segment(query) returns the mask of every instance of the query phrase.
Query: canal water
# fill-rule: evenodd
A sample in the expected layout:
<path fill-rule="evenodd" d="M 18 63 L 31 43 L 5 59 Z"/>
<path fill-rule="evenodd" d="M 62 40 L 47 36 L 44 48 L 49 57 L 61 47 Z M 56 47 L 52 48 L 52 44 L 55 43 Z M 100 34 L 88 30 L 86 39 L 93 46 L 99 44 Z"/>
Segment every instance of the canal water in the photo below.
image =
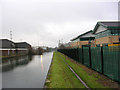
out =
<path fill-rule="evenodd" d="M 42 55 L 26 56 L 25 56 L 14 58 L 3 60 L 2 65 L 2 88 L 43 88 L 44 86 L 44 85 L 46 78 L 51 62 L 53 53 L 51 52 L 49 53 L 45 53 Z"/>

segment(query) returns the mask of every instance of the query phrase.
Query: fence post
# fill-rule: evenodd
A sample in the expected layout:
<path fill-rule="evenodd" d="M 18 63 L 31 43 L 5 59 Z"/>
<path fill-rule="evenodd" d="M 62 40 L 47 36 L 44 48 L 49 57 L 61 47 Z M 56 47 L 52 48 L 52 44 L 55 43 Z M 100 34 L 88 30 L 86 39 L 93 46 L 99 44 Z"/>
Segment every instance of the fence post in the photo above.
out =
<path fill-rule="evenodd" d="M 91 46 L 89 44 L 89 59 L 90 69 L 91 67 Z"/>
<path fill-rule="evenodd" d="M 120 60 L 118 60 L 118 79 L 119 77 L 118 81 L 120 82 L 120 77 L 119 79 L 120 75 Z M 120 55 L 120 54 L 119 53 L 119 55 Z"/>
<path fill-rule="evenodd" d="M 83 49 L 83 45 L 82 47 L 82 64 L 84 64 L 84 58 Z"/>
<path fill-rule="evenodd" d="M 79 62 L 79 58 L 78 47 L 77 50 L 77 62 Z"/>
<path fill-rule="evenodd" d="M 103 46 L 101 46 L 101 62 L 102 74 L 104 73 L 104 67 L 103 56 Z"/>

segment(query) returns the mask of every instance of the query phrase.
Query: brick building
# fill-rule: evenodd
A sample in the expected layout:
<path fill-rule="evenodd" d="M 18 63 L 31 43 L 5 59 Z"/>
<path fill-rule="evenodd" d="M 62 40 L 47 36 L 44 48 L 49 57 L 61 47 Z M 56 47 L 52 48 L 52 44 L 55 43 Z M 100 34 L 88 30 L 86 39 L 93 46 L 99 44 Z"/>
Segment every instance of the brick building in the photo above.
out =
<path fill-rule="evenodd" d="M 87 32 L 82 34 L 71 40 L 72 42 L 71 43 L 71 47 L 77 48 L 81 48 L 83 44 L 84 45 L 92 45 L 92 43 L 94 43 L 95 36 L 93 35 L 93 31 L 91 30 Z"/>
<path fill-rule="evenodd" d="M 95 45 L 101 46 L 105 45 L 116 44 L 120 44 L 120 22 L 98 22 L 95 27 L 93 31 L 93 34 L 95 34 Z"/>

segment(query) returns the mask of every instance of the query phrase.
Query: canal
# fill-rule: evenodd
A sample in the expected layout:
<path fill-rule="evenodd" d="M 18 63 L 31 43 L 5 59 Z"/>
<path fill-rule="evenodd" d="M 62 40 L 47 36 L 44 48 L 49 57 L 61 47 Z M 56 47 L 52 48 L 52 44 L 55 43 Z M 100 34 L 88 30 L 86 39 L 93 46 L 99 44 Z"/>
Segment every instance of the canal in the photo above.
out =
<path fill-rule="evenodd" d="M 42 55 L 25 56 L 15 58 L 11 58 L 9 59 L 3 60 L 2 65 L 2 88 L 43 88 L 44 86 L 44 85 L 46 78 L 51 62 L 53 53 L 51 52 L 49 53 L 45 53 Z"/>

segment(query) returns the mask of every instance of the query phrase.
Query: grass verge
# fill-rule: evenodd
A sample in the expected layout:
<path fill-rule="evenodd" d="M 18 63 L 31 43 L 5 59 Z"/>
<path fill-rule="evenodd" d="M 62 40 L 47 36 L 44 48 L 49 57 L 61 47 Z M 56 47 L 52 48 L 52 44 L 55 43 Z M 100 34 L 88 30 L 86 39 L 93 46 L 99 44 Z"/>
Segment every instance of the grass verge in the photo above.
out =
<path fill-rule="evenodd" d="M 53 59 L 53 61 L 50 69 L 49 72 L 47 79 L 50 82 L 46 82 L 45 84 L 47 88 L 85 88 L 81 83 L 70 70 L 67 66 L 61 59 L 61 58 L 65 60 L 73 69 L 82 79 L 90 88 L 116 88 L 117 86 L 117 84 L 113 83 L 114 82 L 110 80 L 102 75 L 101 75 L 94 71 L 88 68 L 81 64 L 79 64 L 73 60 L 72 60 L 64 55 L 58 52 L 54 52 Z M 116 87 L 111 87 L 111 85 L 113 85 Z M 107 83 L 104 83 L 105 82 Z"/>
<path fill-rule="evenodd" d="M 47 82 L 48 80 L 50 81 L 45 83 L 47 84 L 44 84 L 48 87 L 46 88 L 84 88 L 84 87 L 80 82 L 74 75 L 64 62 L 59 58 L 59 56 L 58 52 L 54 52 L 52 64 L 48 75 Z"/>

